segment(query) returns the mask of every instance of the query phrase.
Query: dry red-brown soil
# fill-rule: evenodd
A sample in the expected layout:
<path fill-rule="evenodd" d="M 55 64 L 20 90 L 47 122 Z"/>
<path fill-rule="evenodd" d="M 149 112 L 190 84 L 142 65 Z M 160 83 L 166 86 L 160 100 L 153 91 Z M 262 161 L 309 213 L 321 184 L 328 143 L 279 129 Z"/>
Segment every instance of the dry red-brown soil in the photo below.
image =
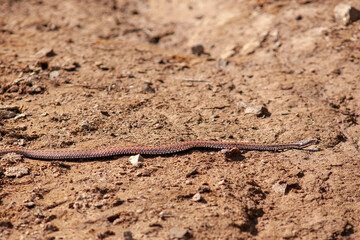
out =
<path fill-rule="evenodd" d="M 246 151 L 230 158 L 221 151 L 195 149 L 179 154 L 146 157 L 141 167 L 133 166 L 128 156 L 76 161 L 48 161 L 24 158 L 13 154 L 3 156 L 0 165 L 0 239 L 301 239 L 360 239 L 360 131 L 359 120 L 360 98 L 360 20 L 344 25 L 335 20 L 333 9 L 341 1 L 291 0 L 210 1 L 184 0 L 80 0 L 53 1 L 33 0 L 2 0 L 0 8 L 0 146 L 36 149 L 89 149 L 123 145 L 145 145 L 154 146 L 194 139 L 271 143 L 295 142 L 316 137 L 319 143 L 304 150 L 290 150 L 279 152 Z M 359 1 L 346 1 L 359 10 Z"/>

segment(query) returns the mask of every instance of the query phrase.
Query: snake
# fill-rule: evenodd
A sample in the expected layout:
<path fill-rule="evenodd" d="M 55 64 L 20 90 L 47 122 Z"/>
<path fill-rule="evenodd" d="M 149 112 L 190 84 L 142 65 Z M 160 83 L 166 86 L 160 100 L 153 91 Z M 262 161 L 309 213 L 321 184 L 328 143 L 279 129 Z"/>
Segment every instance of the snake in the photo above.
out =
<path fill-rule="evenodd" d="M 190 140 L 166 145 L 156 146 L 124 146 L 106 147 L 97 149 L 77 150 L 38 150 L 16 147 L 0 148 L 0 156 L 10 153 L 14 153 L 19 154 L 27 158 L 43 160 L 64 160 L 87 159 L 101 158 L 115 156 L 139 154 L 142 155 L 165 155 L 177 153 L 196 148 L 215 149 L 231 149 L 235 148 L 241 150 L 254 151 L 277 151 L 289 149 L 303 149 L 316 143 L 318 139 L 308 139 L 293 143 L 268 144 L 262 143 L 238 142 L 224 142 L 208 140 Z"/>

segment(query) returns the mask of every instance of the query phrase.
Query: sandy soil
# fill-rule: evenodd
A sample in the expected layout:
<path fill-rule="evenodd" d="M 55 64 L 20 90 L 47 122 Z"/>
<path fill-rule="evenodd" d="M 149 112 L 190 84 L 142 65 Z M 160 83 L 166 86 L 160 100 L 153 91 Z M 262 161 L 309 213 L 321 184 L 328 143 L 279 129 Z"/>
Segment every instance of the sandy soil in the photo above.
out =
<path fill-rule="evenodd" d="M 135 1 L 109 0 L 80 1 L 4 0 L 0 6 L 0 146 L 20 146 L 33 149 L 86 149 L 119 145 L 159 145 L 191 139 L 274 143 L 293 142 L 309 138 L 318 138 L 319 144 L 303 151 L 263 152 L 250 151 L 229 160 L 221 152 L 196 150 L 168 156 L 146 157 L 142 167 L 134 167 L 125 156 L 89 161 L 39 161 L 12 155 L 3 156 L 0 166 L 0 239 L 288 239 L 360 239 L 360 131 L 359 120 L 360 98 L 360 20 L 345 26 L 335 20 L 333 10 L 340 1 L 291 0 L 273 0 L 227 1 L 139 0 Z M 264 113 L 250 113 L 253 106 L 263 106 Z M 350 4 L 360 9 L 359 1 L 349 0 Z"/>

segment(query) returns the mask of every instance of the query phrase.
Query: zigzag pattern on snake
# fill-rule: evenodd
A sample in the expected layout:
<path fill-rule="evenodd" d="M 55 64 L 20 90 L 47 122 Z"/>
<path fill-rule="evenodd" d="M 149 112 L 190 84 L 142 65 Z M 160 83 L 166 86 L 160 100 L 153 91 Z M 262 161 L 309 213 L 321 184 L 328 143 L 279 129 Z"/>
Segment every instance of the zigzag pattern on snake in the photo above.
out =
<path fill-rule="evenodd" d="M 136 154 L 149 155 L 163 155 L 176 153 L 188 150 L 194 148 L 221 149 L 229 149 L 236 148 L 240 150 L 274 151 L 289 149 L 303 149 L 316 143 L 317 139 L 310 139 L 294 143 L 271 144 L 236 142 L 223 142 L 204 140 L 191 140 L 167 145 L 159 146 L 121 146 L 98 149 L 78 150 L 37 150 L 13 147 L 14 148 L 6 148 L 0 149 L 0 156 L 9 153 L 16 153 L 28 158 L 48 160 L 62 160 L 85 159 L 108 157 L 112 156 Z"/>

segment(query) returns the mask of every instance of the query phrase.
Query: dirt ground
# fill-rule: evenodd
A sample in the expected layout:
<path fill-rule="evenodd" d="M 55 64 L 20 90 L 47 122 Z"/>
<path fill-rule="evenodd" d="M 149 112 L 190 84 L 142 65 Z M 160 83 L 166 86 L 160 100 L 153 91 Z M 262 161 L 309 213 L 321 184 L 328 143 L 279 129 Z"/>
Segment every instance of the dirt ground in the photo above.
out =
<path fill-rule="evenodd" d="M 187 0 L 80 0 L 53 1 L 33 0 L 2 0 L 0 8 L 0 147 L 19 146 L 34 149 L 88 149 L 122 145 L 160 145 L 192 139 L 273 143 L 292 142 L 315 137 L 319 143 L 304 150 L 289 150 L 281 152 L 265 152 L 249 151 L 230 159 L 220 151 L 192 150 L 180 154 L 146 157 L 141 167 L 135 167 L 129 161 L 129 156 L 81 161 L 43 161 L 25 158 L 12 154 L 3 156 L 0 165 L 0 239 L 286 239 L 360 239 L 360 131 L 359 120 L 360 98 L 360 20 L 345 25 L 335 20 L 334 7 L 342 1 L 290 0 L 209 1 Z M 346 1 L 359 10 L 359 1 Z"/>

